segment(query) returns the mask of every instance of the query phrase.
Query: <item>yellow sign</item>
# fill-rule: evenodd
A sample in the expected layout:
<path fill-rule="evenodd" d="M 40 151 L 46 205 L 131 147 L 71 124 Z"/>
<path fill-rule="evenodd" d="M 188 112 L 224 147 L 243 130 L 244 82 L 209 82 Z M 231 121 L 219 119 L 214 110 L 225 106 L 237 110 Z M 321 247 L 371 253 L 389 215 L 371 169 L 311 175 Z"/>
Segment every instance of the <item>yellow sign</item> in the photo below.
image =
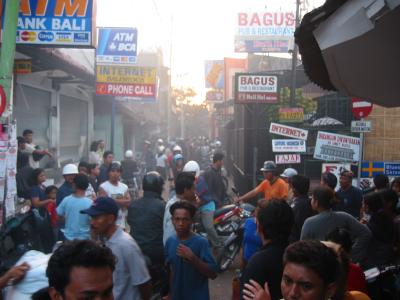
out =
<path fill-rule="evenodd" d="M 304 120 L 304 109 L 302 108 L 280 108 L 279 111 L 279 121 L 282 122 L 292 123 L 299 122 L 303 122 Z"/>
<path fill-rule="evenodd" d="M 156 84 L 157 74 L 156 68 L 146 67 L 129 66 L 107 65 L 97 65 L 96 72 L 96 78 L 97 83 L 107 83 L 130 84 Z"/>
<path fill-rule="evenodd" d="M 14 63 L 14 72 L 17 74 L 27 74 L 32 72 L 32 64 L 31 60 L 15 60 Z"/>

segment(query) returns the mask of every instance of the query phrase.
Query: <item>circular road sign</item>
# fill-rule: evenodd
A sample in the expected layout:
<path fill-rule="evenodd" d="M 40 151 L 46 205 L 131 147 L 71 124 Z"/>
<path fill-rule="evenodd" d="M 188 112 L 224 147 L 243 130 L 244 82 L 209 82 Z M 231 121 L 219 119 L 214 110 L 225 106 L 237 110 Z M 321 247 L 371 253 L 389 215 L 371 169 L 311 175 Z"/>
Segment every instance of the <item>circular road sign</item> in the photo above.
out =
<path fill-rule="evenodd" d="M 365 118 L 371 113 L 373 106 L 373 104 L 369 102 L 362 99 L 356 98 L 352 98 L 352 112 L 354 116 L 354 117 L 358 119 Z"/>
<path fill-rule="evenodd" d="M 4 89 L 2 85 L 0 85 L 0 116 L 2 115 L 5 110 L 6 106 L 6 94 Z"/>

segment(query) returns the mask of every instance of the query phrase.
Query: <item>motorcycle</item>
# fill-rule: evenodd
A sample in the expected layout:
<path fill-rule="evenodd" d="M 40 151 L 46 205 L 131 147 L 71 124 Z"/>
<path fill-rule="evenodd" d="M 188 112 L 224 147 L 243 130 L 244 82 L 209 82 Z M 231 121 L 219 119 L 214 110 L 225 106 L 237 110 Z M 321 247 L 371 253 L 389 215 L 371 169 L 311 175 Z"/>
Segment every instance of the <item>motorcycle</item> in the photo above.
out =
<path fill-rule="evenodd" d="M 228 269 L 232 262 L 233 262 L 241 247 L 243 239 L 243 234 L 245 221 L 254 214 L 255 208 L 253 205 L 247 203 L 241 204 L 234 204 L 226 205 L 218 209 L 214 213 L 214 224 L 216 232 L 224 240 L 224 247 L 222 252 L 217 259 L 220 271 L 224 271 Z M 208 237 L 200 222 L 195 224 L 195 231 L 206 238 Z M 237 193 L 236 189 L 232 188 L 232 189 L 236 195 Z"/>
<path fill-rule="evenodd" d="M 400 298 L 400 290 L 399 286 L 400 280 L 399 276 L 400 272 L 400 265 L 388 265 L 386 266 L 377 267 L 366 270 L 364 273 L 367 283 L 368 294 L 370 295 L 371 299 L 378 300 L 382 299 L 387 300 L 396 300 Z"/>

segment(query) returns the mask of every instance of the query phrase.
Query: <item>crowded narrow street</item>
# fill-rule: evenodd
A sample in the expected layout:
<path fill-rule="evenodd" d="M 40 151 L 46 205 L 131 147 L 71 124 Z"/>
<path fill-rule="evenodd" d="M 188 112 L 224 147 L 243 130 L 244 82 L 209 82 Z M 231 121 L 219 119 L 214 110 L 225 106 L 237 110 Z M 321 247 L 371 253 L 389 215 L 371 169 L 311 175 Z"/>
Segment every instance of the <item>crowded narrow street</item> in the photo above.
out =
<path fill-rule="evenodd" d="M 158 0 L 0 0 L 0 300 L 400 300 L 400 294 L 400 41 L 400 0 L 204 0 L 200 1 Z"/>

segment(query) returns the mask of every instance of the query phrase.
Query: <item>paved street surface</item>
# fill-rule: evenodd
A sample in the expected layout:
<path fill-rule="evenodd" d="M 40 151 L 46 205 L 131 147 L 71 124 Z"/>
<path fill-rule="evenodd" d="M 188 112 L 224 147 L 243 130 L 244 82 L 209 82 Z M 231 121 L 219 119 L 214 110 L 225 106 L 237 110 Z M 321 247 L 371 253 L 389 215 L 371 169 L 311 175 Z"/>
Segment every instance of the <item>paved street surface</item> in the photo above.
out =
<path fill-rule="evenodd" d="M 240 266 L 239 253 L 229 270 L 219 274 L 218 273 L 218 277 L 214 280 L 209 280 L 210 288 L 210 296 L 212 300 L 231 300 L 232 296 L 232 280 L 235 274 L 235 269 L 239 269 Z"/>

